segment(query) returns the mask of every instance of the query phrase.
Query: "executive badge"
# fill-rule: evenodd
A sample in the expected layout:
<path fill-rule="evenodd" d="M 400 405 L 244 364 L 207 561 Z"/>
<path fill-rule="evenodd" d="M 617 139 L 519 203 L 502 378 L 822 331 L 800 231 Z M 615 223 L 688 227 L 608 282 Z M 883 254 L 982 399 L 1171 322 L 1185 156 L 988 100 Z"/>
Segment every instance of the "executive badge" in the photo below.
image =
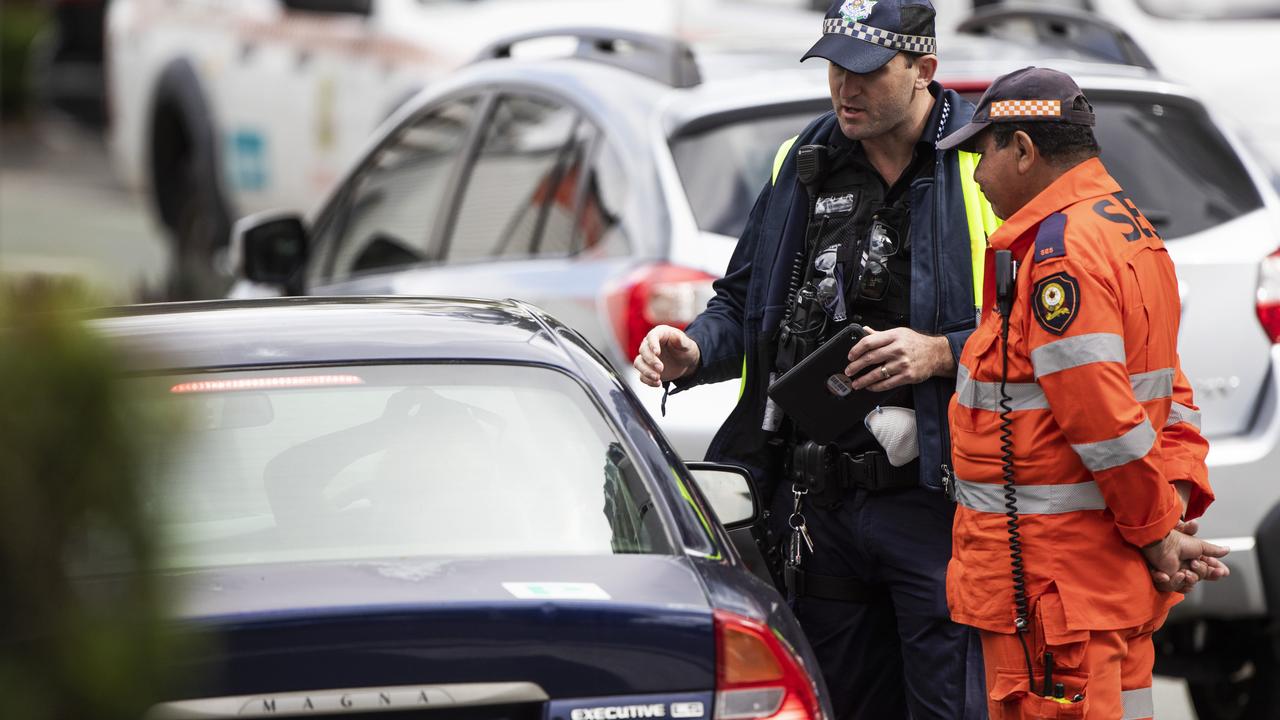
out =
<path fill-rule="evenodd" d="M 1079 287 L 1077 281 L 1066 272 L 1059 272 L 1042 279 L 1036 284 L 1033 297 L 1033 309 L 1037 322 L 1047 331 L 1056 335 L 1062 335 L 1074 320 L 1079 310 Z"/>

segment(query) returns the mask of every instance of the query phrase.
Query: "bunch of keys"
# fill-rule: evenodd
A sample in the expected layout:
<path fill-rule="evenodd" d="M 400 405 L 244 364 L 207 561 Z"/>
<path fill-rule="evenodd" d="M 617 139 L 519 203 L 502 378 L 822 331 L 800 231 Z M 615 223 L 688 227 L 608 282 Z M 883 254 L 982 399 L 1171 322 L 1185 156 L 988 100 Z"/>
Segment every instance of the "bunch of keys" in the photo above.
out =
<path fill-rule="evenodd" d="M 797 568 L 801 563 L 803 555 L 803 548 L 807 547 L 809 553 L 813 555 L 814 545 L 808 532 L 806 522 L 801 510 L 802 498 L 808 492 L 807 488 L 803 490 L 793 484 L 794 505 L 793 512 L 788 519 L 788 523 L 793 532 L 790 541 L 788 556 L 788 564 Z"/>

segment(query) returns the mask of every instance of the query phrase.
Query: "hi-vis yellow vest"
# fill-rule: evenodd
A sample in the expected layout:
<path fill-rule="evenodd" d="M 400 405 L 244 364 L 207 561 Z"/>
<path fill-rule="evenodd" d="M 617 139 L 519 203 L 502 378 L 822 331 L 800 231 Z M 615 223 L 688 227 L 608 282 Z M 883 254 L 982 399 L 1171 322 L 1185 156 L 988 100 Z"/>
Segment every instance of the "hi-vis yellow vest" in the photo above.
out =
<path fill-rule="evenodd" d="M 962 190 L 971 245 L 972 272 L 975 309 L 981 309 L 987 239 L 1001 224 L 974 179 L 974 173 L 980 156 L 974 153 L 959 152 L 958 156 Z M 772 181 L 775 185 L 784 162 L 799 137 L 795 136 L 784 142 L 776 154 L 773 166 Z"/>

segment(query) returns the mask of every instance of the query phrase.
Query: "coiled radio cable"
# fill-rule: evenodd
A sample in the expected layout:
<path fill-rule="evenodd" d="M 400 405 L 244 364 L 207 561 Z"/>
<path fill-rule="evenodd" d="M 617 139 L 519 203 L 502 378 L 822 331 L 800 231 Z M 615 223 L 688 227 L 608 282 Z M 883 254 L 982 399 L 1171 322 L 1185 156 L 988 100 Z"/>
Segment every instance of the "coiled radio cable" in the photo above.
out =
<path fill-rule="evenodd" d="M 1015 612 L 1015 629 L 1024 654 L 1031 693 L 1035 691 L 1034 673 L 1026 637 L 1029 630 L 1029 608 L 1017 504 L 1013 443 L 1011 398 L 1007 390 L 1008 368 L 1008 339 L 1016 276 L 1011 251 L 999 250 L 995 254 L 997 309 L 1001 317 L 1001 367 L 999 431 L 1004 498 L 1006 512 Z"/>

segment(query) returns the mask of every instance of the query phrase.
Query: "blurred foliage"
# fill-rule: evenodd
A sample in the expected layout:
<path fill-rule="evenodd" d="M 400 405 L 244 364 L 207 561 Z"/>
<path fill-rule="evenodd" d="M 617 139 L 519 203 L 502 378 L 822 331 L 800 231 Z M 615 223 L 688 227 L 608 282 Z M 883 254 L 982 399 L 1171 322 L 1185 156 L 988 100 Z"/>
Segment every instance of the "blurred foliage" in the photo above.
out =
<path fill-rule="evenodd" d="M 157 550 L 143 502 L 146 465 L 155 444 L 172 438 L 171 423 L 154 415 L 156 407 L 127 396 L 118 359 L 106 342 L 89 332 L 71 309 L 91 305 L 92 298 L 74 287 L 45 280 L 0 290 L 0 689 L 4 717 L 37 720 L 138 718 L 166 685 L 165 659 L 174 650 L 162 624 L 162 597 L 152 569 Z"/>
<path fill-rule="evenodd" d="M 50 27 L 52 17 L 47 4 L 34 0 L 0 0 L 0 119 L 23 114 L 32 98 L 34 88 L 29 87 L 31 53 L 34 43 L 41 33 Z"/>

